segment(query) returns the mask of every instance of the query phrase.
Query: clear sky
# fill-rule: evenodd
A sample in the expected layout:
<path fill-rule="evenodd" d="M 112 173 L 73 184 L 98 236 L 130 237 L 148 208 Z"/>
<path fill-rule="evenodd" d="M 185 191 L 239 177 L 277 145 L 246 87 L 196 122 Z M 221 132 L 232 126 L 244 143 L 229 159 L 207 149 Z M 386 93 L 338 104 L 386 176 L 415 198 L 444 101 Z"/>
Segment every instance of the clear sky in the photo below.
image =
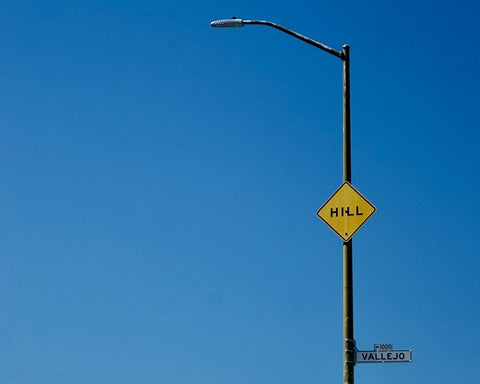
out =
<path fill-rule="evenodd" d="M 212 29 L 209 21 L 233 16 L 274 21 L 339 50 L 347 42 L 351 48 L 353 184 L 378 210 L 353 239 L 355 336 L 359 350 L 373 350 L 373 343 L 392 343 L 395 349 L 413 349 L 412 364 L 357 364 L 355 374 L 356 383 L 476 383 L 480 375 L 479 224 L 479 190 L 480 34 L 478 28 L 479 2 L 474 0 L 400 1 L 223 1 L 71 0 L 7 0 L 0 3 L 0 188 L 0 383 L 34 383 L 303 384 L 342 383 L 342 241 L 314 213 L 342 183 L 342 61 L 272 28 L 254 25 L 241 29 Z"/>

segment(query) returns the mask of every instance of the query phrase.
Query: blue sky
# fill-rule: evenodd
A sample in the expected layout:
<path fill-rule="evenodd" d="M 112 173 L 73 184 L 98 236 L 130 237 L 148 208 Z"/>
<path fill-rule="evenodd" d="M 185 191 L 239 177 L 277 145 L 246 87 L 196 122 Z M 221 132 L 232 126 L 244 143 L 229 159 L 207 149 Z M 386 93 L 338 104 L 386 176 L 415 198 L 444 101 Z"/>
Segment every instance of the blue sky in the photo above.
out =
<path fill-rule="evenodd" d="M 342 61 L 274 29 L 260 26 L 222 30 L 210 28 L 210 20 L 233 16 L 274 21 L 339 50 L 347 42 L 351 47 L 353 184 L 378 210 L 353 238 L 355 335 L 359 350 L 372 349 L 374 343 L 392 343 L 396 349 L 413 349 L 413 364 L 357 364 L 355 382 L 385 383 L 475 382 L 480 374 L 478 344 L 480 334 L 478 217 L 479 65 L 478 3 L 472 0 L 327 2 L 219 1 L 16 1 L 1 1 L 0 173 L 2 190 L 0 225 L 0 382 L 4 383 L 256 383 L 269 384 L 342 382 L 342 242 L 314 213 L 342 183 Z"/>

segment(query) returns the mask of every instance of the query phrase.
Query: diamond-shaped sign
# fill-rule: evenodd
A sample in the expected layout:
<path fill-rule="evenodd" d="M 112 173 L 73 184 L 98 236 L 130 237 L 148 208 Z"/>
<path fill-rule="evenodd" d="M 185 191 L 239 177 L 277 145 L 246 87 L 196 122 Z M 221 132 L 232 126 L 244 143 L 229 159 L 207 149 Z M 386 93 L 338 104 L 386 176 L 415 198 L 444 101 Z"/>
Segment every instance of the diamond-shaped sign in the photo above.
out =
<path fill-rule="evenodd" d="M 344 182 L 340 187 L 317 212 L 317 216 L 321 219 L 336 233 L 341 237 L 344 242 L 349 241 L 362 225 L 372 216 L 376 209 L 368 200 L 364 197 L 348 182 Z"/>

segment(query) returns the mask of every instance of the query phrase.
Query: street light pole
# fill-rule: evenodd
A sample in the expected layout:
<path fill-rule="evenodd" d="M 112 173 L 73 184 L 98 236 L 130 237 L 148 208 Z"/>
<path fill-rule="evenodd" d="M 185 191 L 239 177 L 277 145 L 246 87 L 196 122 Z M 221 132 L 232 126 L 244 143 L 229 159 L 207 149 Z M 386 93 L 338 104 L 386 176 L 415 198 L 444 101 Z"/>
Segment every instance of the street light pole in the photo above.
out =
<path fill-rule="evenodd" d="M 352 259 L 353 249 L 352 240 L 343 243 L 343 322 L 344 351 L 343 358 L 343 380 L 344 384 L 354 384 L 355 346 L 353 319 L 353 264 Z M 351 183 L 351 130 L 350 107 L 350 61 L 349 46 L 344 44 L 343 49 L 343 146 L 343 181 Z"/>
<path fill-rule="evenodd" d="M 269 26 L 288 34 L 335 56 L 343 61 L 343 181 L 351 184 L 351 137 L 350 133 L 351 129 L 350 110 L 350 62 L 349 45 L 344 45 L 342 51 L 338 51 L 319 42 L 270 21 L 254 20 L 246 20 L 235 18 L 218 20 L 210 22 L 212 27 L 243 27 L 248 24 Z M 344 339 L 343 344 L 343 380 L 344 384 L 354 384 L 355 349 L 356 349 L 353 329 L 353 277 L 352 254 L 352 239 L 343 243 L 343 335 Z"/>

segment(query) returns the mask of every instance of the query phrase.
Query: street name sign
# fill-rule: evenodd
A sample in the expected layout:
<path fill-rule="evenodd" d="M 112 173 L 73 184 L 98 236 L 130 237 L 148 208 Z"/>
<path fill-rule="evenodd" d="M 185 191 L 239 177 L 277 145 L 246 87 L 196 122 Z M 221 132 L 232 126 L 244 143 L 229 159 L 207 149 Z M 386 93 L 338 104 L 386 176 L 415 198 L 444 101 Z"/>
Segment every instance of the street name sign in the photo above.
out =
<path fill-rule="evenodd" d="M 355 359 L 356 363 L 384 363 L 407 362 L 412 362 L 412 350 L 393 350 L 393 344 L 374 344 L 374 351 L 355 351 Z"/>
<path fill-rule="evenodd" d="M 321 219 L 345 242 L 349 241 L 359 229 L 373 214 L 377 209 L 348 182 L 344 182 L 337 190 L 317 212 L 317 216 Z"/>

